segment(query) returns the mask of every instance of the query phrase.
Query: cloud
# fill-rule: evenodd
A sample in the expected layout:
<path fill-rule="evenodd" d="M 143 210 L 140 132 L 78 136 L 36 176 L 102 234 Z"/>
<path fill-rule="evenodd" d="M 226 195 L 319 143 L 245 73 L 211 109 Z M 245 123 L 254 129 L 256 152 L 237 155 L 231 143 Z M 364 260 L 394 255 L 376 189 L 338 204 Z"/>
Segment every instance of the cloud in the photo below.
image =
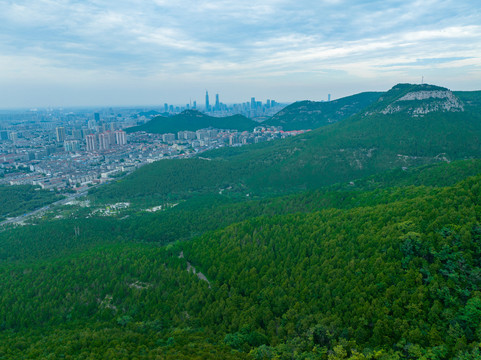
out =
<path fill-rule="evenodd" d="M 415 76 L 422 70 L 439 71 L 438 78 L 465 70 L 478 77 L 481 64 L 481 12 L 472 0 L 393 0 L 377 1 L 333 0 L 329 1 L 253 0 L 238 1 L 226 0 L 131 1 L 119 0 L 114 3 L 106 0 L 24 0 L 10 1 L 0 0 L 0 85 L 3 79 L 28 79 L 33 82 L 57 83 L 63 79 L 71 79 L 73 87 L 80 80 L 105 81 L 112 77 L 142 81 L 182 79 L 187 89 L 190 84 L 224 78 L 234 81 L 244 78 L 287 83 L 303 74 L 312 73 L 304 79 L 307 88 L 321 77 L 324 81 L 338 82 L 343 75 L 347 85 L 350 78 L 371 79 L 378 77 L 393 79 L 397 76 Z"/>

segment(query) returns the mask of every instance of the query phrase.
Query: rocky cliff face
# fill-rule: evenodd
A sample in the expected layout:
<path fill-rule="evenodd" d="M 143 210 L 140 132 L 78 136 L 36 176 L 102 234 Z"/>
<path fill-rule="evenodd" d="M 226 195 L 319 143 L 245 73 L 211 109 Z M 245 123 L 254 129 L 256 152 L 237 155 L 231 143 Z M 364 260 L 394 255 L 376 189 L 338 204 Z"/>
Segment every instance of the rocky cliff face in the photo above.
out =
<path fill-rule="evenodd" d="M 418 91 L 409 92 L 379 112 L 386 114 L 391 114 L 401 112 L 406 112 L 413 116 L 423 115 L 431 112 L 435 112 L 439 111 L 444 112 L 457 112 L 464 111 L 464 105 L 450 90 L 422 90 Z"/>

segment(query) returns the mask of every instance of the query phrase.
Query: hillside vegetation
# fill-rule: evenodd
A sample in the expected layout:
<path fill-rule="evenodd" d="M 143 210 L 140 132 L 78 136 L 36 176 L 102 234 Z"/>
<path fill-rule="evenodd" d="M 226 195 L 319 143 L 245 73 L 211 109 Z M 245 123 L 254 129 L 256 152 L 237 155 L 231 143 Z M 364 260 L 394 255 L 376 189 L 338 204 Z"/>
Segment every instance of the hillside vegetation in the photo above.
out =
<path fill-rule="evenodd" d="M 344 119 L 356 114 L 377 100 L 382 94 L 378 92 L 366 92 L 334 100 L 329 102 L 303 101 L 296 102 L 286 107 L 269 119 L 262 123 L 265 125 L 282 126 L 283 130 L 289 131 L 290 130 L 313 129 L 333 123 Z"/>
<path fill-rule="evenodd" d="M 42 190 L 38 187 L 27 185 L 18 185 L 16 186 L 0 186 L 0 221 L 8 217 L 14 217 L 49 204 L 61 199 L 63 197 L 56 193 L 46 190 Z"/>
<path fill-rule="evenodd" d="M 142 125 L 126 129 L 127 132 L 131 133 L 137 131 L 143 131 L 151 133 L 176 133 L 180 131 L 195 131 L 201 129 L 210 127 L 220 129 L 234 129 L 240 131 L 253 130 L 258 124 L 258 123 L 241 115 L 236 115 L 225 117 L 212 117 L 196 110 L 186 110 L 181 113 L 170 117 L 157 116 L 148 122 Z"/>

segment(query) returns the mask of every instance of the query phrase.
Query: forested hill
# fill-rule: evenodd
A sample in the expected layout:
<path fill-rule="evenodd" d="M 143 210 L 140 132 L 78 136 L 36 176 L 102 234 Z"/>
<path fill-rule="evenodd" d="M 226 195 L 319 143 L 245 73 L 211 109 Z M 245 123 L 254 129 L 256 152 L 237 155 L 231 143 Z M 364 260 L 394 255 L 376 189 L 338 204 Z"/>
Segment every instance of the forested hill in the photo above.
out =
<path fill-rule="evenodd" d="M 409 168 L 422 165 L 468 158 L 477 158 L 481 156 L 481 113 L 479 105 L 480 92 L 464 92 L 458 96 L 446 89 L 432 86 L 401 84 L 386 92 L 380 99 L 357 115 L 293 138 L 237 148 L 226 148 L 204 153 L 203 158 L 178 161 L 162 161 L 149 165 L 109 188 L 99 189 L 97 194 L 108 193 L 132 193 L 134 188 L 141 197 L 147 177 L 152 197 L 170 188 L 169 196 L 173 198 L 188 196 L 197 192 L 217 192 L 225 188 L 248 196 L 281 193 L 317 188 L 339 182 L 350 182 L 365 176 L 381 173 L 387 170 Z"/>
<path fill-rule="evenodd" d="M 198 266 L 226 298 L 210 303 L 205 311 L 206 317 L 219 326 L 215 319 L 228 319 L 225 331 L 232 333 L 223 340 L 239 349 L 251 348 L 247 335 L 251 331 L 265 334 L 271 355 L 283 353 L 287 347 L 271 345 L 286 337 L 291 337 L 291 351 L 323 352 L 322 348 L 345 353 L 328 359 L 360 359 L 377 357 L 358 357 L 376 349 L 388 359 L 404 358 L 431 359 L 478 359 L 479 355 L 481 308 L 481 284 L 478 275 L 481 270 L 481 230 L 479 222 L 479 176 L 432 196 L 421 196 L 384 205 L 343 211 L 329 211 L 256 219 L 232 226 L 183 245 L 185 257 Z M 236 324 L 245 324 L 249 329 L 245 334 Z"/>
<path fill-rule="evenodd" d="M 366 92 L 327 102 L 305 101 L 296 102 L 286 107 L 271 118 L 266 120 L 263 124 L 277 126 L 282 126 L 284 130 L 314 129 L 326 125 L 330 124 L 349 117 L 357 113 L 370 105 L 380 97 L 382 93 L 378 92 Z"/>
<path fill-rule="evenodd" d="M 241 115 L 235 115 L 227 117 L 212 117 L 195 110 L 186 110 L 181 113 L 170 117 L 158 116 L 146 123 L 142 125 L 126 129 L 127 132 L 144 131 L 151 133 L 176 133 L 179 131 L 195 131 L 201 129 L 210 127 L 220 129 L 233 129 L 241 131 L 252 130 L 258 125 L 258 123 Z"/>
<path fill-rule="evenodd" d="M 161 247 L 155 235 L 148 242 L 139 236 L 151 230 L 159 234 L 166 231 L 162 224 L 150 223 L 150 227 L 137 225 L 132 218 L 69 219 L 0 233 L 0 292 L 0 357 L 7 359 L 67 358 L 112 359 L 132 358 L 145 359 L 393 359 L 476 359 L 480 356 L 481 284 L 480 176 L 476 176 L 446 187 L 410 186 L 378 192 L 339 192 L 329 207 L 313 209 L 330 196 L 313 193 L 268 201 L 265 214 L 253 214 L 259 206 L 224 209 L 226 215 L 244 212 L 248 218 L 186 242 Z M 479 164 L 470 161 L 425 168 L 405 175 L 401 183 L 441 177 L 453 180 L 478 168 Z M 398 183 L 395 173 L 361 182 L 372 186 L 379 182 Z M 213 212 L 211 222 L 219 226 L 224 217 Z M 192 266 L 205 275 L 205 281 L 192 272 Z M 171 231 L 183 231 L 181 220 Z M 78 236 L 73 230 L 74 225 L 80 228 Z"/>
<path fill-rule="evenodd" d="M 206 154 L 211 158 L 228 160 L 234 163 L 245 164 L 256 169 L 245 176 L 245 184 L 252 187 L 273 188 L 286 188 L 299 187 L 312 188 L 339 181 L 350 181 L 363 176 L 395 168 L 406 168 L 429 163 L 481 156 L 481 111 L 477 105 L 467 105 L 450 91 L 434 89 L 424 86 L 407 86 L 401 85 L 393 88 L 375 103 L 357 115 L 285 141 L 259 145 L 249 148 L 227 148 Z"/>

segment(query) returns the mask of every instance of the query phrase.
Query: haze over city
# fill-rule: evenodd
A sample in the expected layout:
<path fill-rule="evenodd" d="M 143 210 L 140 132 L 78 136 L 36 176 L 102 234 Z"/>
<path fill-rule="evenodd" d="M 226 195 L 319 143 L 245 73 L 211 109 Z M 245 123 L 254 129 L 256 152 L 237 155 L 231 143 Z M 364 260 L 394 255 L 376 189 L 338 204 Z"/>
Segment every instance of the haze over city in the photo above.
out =
<path fill-rule="evenodd" d="M 251 97 L 289 102 L 303 99 L 324 100 L 329 92 L 333 99 L 368 90 L 386 90 L 400 82 L 420 83 L 424 76 L 424 81 L 458 90 L 478 89 L 481 77 L 481 14 L 476 1 L 431 0 L 425 1 L 288 1 L 276 0 L 254 1 L 162 1 L 142 2 L 120 1 L 91 1 L 21 0 L 17 1 L 0 1 L 0 108 L 53 106 L 156 105 L 165 103 L 186 104 L 192 99 L 202 104 L 206 88 L 213 94 L 220 93 L 224 103 L 248 101 Z"/>

